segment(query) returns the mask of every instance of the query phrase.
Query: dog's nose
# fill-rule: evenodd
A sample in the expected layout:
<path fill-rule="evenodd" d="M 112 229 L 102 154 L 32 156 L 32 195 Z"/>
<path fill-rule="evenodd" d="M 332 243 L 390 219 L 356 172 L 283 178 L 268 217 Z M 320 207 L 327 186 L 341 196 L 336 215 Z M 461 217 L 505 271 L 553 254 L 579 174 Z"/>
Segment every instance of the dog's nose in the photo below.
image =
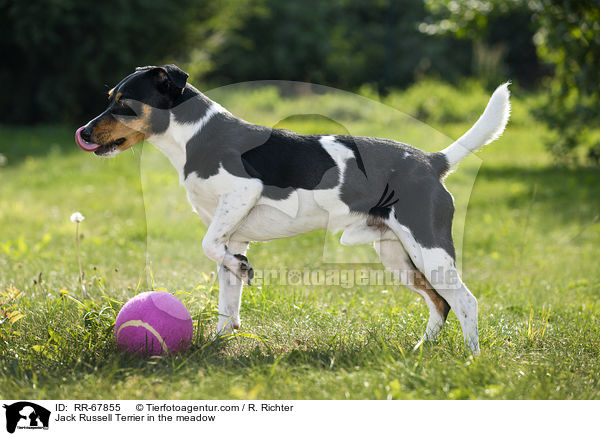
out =
<path fill-rule="evenodd" d="M 80 133 L 81 137 L 87 142 L 91 142 L 91 133 L 92 135 L 91 128 L 89 127 L 85 127 Z"/>

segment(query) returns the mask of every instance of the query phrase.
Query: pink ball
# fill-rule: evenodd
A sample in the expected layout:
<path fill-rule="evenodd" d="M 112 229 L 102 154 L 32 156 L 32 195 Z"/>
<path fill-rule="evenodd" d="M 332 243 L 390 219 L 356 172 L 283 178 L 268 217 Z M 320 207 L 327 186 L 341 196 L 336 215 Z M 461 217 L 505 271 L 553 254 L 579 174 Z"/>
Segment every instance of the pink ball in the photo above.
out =
<path fill-rule="evenodd" d="M 181 301 L 168 292 L 154 291 L 139 294 L 128 301 L 122 308 L 117 317 L 115 325 L 115 337 L 119 348 L 128 352 L 149 355 L 156 355 L 181 352 L 188 348 L 192 338 L 193 326 L 191 316 Z"/>

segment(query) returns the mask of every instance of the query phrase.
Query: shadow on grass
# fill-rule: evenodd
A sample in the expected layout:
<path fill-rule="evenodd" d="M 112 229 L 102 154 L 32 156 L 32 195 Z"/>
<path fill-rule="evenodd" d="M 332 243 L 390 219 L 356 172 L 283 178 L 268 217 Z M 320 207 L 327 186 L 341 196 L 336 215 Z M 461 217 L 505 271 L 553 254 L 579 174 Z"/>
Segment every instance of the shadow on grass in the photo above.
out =
<path fill-rule="evenodd" d="M 61 373 L 63 386 L 81 381 L 91 375 L 99 375 L 103 381 L 108 383 L 117 382 L 132 375 L 150 380 L 158 376 L 185 378 L 201 370 L 209 374 L 220 371 L 238 374 L 245 369 L 266 373 L 279 365 L 300 370 L 352 370 L 357 367 L 369 366 L 384 361 L 404 361 L 419 356 L 408 344 L 413 338 L 405 338 L 399 343 L 374 333 L 372 337 L 361 343 L 328 344 L 323 342 L 298 345 L 279 345 L 257 340 L 251 343 L 249 338 L 233 337 L 229 340 L 212 341 L 205 338 L 193 344 L 188 351 L 177 355 L 142 357 L 121 352 L 110 336 L 98 341 L 104 343 L 93 353 L 70 354 L 68 359 L 42 356 L 25 364 L 18 358 L 4 359 L 0 372 L 5 377 L 12 379 L 15 384 L 27 386 L 34 378 L 41 387 L 46 384 L 55 385 L 55 375 Z M 439 349 L 433 346 L 424 348 L 424 354 L 437 354 Z"/>
<path fill-rule="evenodd" d="M 149 376 L 159 370 L 165 374 L 177 374 L 180 370 L 201 368 L 206 369 L 214 368 L 236 371 L 249 368 L 258 369 L 270 368 L 279 364 L 285 364 L 296 367 L 331 370 L 341 368 L 350 369 L 362 364 L 379 360 L 383 354 L 395 360 L 404 360 L 407 354 L 397 345 L 385 344 L 381 337 L 365 343 L 351 343 L 334 346 L 318 343 L 294 347 L 277 345 L 272 346 L 267 342 L 236 344 L 237 340 L 234 336 L 231 340 L 219 340 L 206 344 L 195 344 L 186 352 L 178 355 L 141 358 L 116 351 L 106 362 L 110 368 L 116 360 L 122 369 L 136 369 L 136 374 Z"/>
<path fill-rule="evenodd" d="M 580 221 L 589 221 L 597 218 L 600 211 L 600 169 L 584 167 L 576 168 L 570 168 L 561 166 L 543 167 L 536 168 L 513 166 L 509 167 L 488 167 L 482 168 L 479 177 L 489 181 L 498 181 L 505 182 L 508 190 L 510 183 L 516 182 L 528 185 L 529 189 L 514 192 L 510 190 L 508 201 L 510 206 L 516 208 L 523 208 L 532 206 L 546 210 L 549 217 L 558 218 L 561 222 Z"/>

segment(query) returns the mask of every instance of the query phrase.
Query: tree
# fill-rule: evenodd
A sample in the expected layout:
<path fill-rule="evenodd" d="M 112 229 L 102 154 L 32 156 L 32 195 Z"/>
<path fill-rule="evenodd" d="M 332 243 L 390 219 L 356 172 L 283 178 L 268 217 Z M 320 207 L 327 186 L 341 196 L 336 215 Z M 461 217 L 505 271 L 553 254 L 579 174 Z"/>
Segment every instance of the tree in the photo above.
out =
<path fill-rule="evenodd" d="M 82 122 L 100 110 L 105 102 L 95 96 L 116 84 L 124 75 L 133 71 L 135 67 L 164 60 L 180 53 L 186 30 L 186 2 L 164 2 L 160 0 L 106 0 L 99 2 L 75 0 L 50 0 L 22 1 L 0 0 L 0 54 L 3 60 L 3 67 L 0 71 L 0 81 L 4 88 L 0 95 L 0 118 L 1 122 L 26 123 L 65 121 Z"/>
<path fill-rule="evenodd" d="M 515 15 L 528 16 L 533 29 L 531 40 L 535 45 L 538 57 L 553 66 L 553 76 L 545 82 L 548 98 L 547 104 L 538 110 L 538 114 L 556 134 L 554 139 L 548 143 L 548 148 L 557 156 L 565 160 L 578 161 L 582 154 L 595 164 L 600 164 L 600 133 L 597 127 L 600 120 L 600 27 L 600 0 L 565 0 L 561 1 L 545 0 L 474 0 L 466 2 L 458 2 L 451 0 L 426 0 L 427 6 L 435 18 L 429 30 L 433 33 L 449 32 L 458 36 L 473 39 L 482 38 L 489 34 L 492 25 L 499 16 Z"/>
<path fill-rule="evenodd" d="M 600 164 L 600 135 L 598 131 L 600 116 L 600 0 L 569 0 L 555 3 L 549 0 L 545 0 L 533 4 L 535 13 L 534 17 L 539 29 L 536 35 L 536 41 L 540 55 L 555 66 L 554 80 L 550 83 L 550 96 L 549 103 L 541 114 L 551 127 L 558 131 L 557 140 L 548 146 L 555 154 L 574 161 L 578 160 L 580 149 L 589 160 L 597 165 Z"/>
<path fill-rule="evenodd" d="M 223 0 L 213 21 L 203 23 L 201 40 L 215 41 L 200 58 L 206 80 L 220 83 L 267 79 L 279 79 L 305 81 L 351 89 L 355 89 L 366 83 L 372 84 L 382 91 L 390 87 L 406 86 L 423 74 L 437 74 L 449 80 L 468 73 L 470 66 L 470 43 L 453 37 L 439 38 L 418 31 L 418 25 L 426 14 L 422 0 L 312 0 L 285 2 L 274 0 Z"/>

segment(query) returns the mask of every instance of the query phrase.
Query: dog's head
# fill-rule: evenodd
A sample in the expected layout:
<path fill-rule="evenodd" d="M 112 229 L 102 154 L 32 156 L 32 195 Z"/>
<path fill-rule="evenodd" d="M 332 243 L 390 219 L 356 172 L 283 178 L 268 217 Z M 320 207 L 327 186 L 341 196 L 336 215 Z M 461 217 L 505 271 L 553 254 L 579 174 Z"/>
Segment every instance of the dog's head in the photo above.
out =
<path fill-rule="evenodd" d="M 75 136 L 76 144 L 85 151 L 94 152 L 97 156 L 111 157 L 151 136 L 165 131 L 169 124 L 169 110 L 179 104 L 184 93 L 188 74 L 174 65 L 138 67 L 135 72 L 126 77 L 108 93 L 109 104 L 106 110 L 77 130 Z"/>

